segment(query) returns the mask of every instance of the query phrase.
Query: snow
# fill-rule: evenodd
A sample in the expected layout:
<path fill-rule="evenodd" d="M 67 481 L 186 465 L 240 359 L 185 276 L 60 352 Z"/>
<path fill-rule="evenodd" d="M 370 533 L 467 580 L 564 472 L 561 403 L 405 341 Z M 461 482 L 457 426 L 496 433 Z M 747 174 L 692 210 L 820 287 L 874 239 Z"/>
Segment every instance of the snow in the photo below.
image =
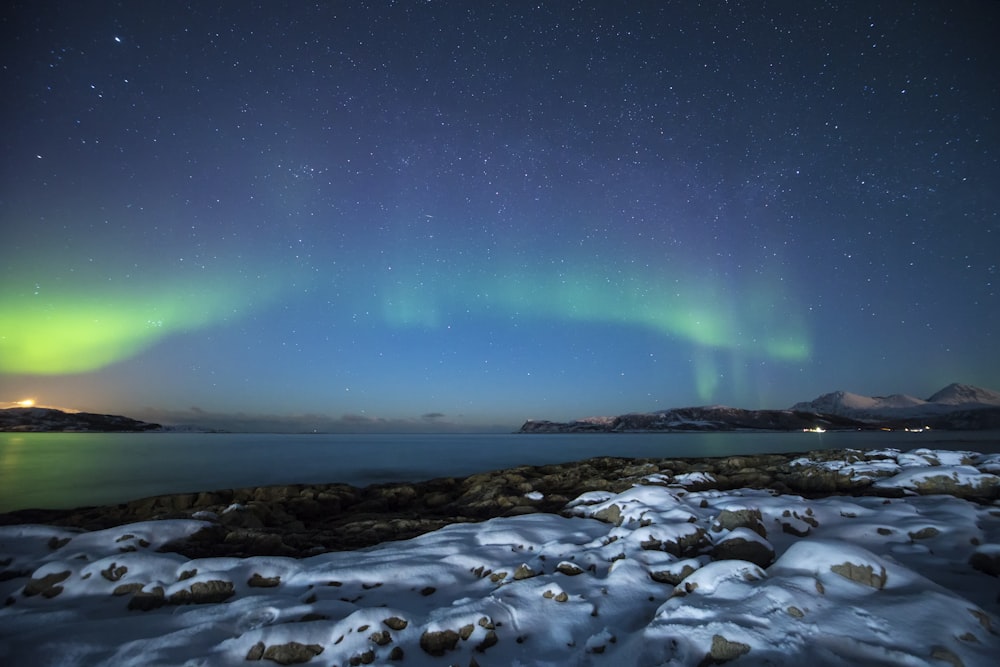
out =
<path fill-rule="evenodd" d="M 992 390 L 956 383 L 952 383 L 936 393 L 927 400 L 931 402 L 952 405 L 959 405 L 974 404 L 1000 406 L 1000 393 Z"/>
<path fill-rule="evenodd" d="M 873 397 L 861 395 L 841 390 L 824 395 L 809 403 L 798 404 L 792 409 L 799 409 L 806 407 L 830 413 L 839 414 L 847 412 L 870 411 L 885 409 L 909 407 L 924 405 L 926 401 L 905 395 L 897 394 L 885 397 Z"/>
<path fill-rule="evenodd" d="M 825 394 L 811 401 L 796 403 L 791 409 L 826 414 L 834 414 L 864 420 L 931 417 L 959 409 L 972 409 L 1000 406 L 1000 392 L 967 385 L 951 384 L 925 400 L 904 394 L 894 394 L 887 396 L 867 396 L 841 390 Z"/>
<path fill-rule="evenodd" d="M 808 664 L 995 665 L 1000 645 L 1000 582 L 969 562 L 1000 560 L 1000 503 L 974 502 L 950 495 L 907 495 L 897 498 L 833 496 L 812 499 L 752 489 L 691 491 L 715 480 L 702 478 L 671 481 L 654 476 L 621 493 L 590 492 L 568 503 L 567 516 L 536 514 L 449 526 L 419 537 L 352 552 L 327 553 L 300 560 L 277 557 L 190 559 L 158 549 L 209 524 L 212 519 L 144 522 L 89 533 L 33 524 L 0 528 L 0 663 L 42 665 L 211 665 L 286 664 L 294 660 L 319 665 L 589 665 Z M 927 476 L 946 476 L 952 484 L 980 486 L 996 479 L 997 457 L 929 450 L 886 450 L 823 465 L 846 474 L 872 476 L 878 486 L 915 494 Z M 727 541 L 774 555 L 764 563 L 713 555 Z"/>
<path fill-rule="evenodd" d="M 674 483 L 681 486 L 694 486 L 715 483 L 715 479 L 710 473 L 704 472 L 694 472 L 690 473 L 684 473 L 674 476 Z"/>

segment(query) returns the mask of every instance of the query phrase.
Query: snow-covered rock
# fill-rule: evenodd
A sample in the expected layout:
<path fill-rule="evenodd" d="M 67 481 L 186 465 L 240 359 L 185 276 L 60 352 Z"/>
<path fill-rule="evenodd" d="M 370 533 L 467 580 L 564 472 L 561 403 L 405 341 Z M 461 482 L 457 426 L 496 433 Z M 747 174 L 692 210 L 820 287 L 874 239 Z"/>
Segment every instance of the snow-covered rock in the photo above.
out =
<path fill-rule="evenodd" d="M 1000 652 L 1000 611 L 996 575 L 1000 552 L 1000 519 L 995 506 L 943 495 L 890 498 L 837 496 L 810 498 L 751 489 L 693 491 L 663 478 L 664 474 L 620 492 L 590 492 L 569 503 L 569 516 L 536 514 L 451 525 L 409 540 L 309 557 L 191 558 L 159 550 L 206 527 L 206 521 L 176 520 L 151 521 L 91 532 L 32 525 L 0 526 L 0 664 L 133 666 L 285 664 L 524 665 L 656 664 L 693 665 L 720 663 L 786 665 L 890 664 L 992 666 Z M 995 462 L 975 452 L 870 452 L 878 482 L 907 491 L 935 473 L 959 483 L 979 484 L 996 477 L 980 468 Z"/>

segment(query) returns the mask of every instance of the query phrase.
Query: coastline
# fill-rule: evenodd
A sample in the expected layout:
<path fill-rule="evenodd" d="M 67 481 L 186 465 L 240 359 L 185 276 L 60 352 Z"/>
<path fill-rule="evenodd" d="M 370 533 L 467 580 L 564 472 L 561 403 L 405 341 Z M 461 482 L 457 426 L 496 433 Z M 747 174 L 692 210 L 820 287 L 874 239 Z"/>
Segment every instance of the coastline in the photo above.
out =
<path fill-rule="evenodd" d="M 252 662 L 335 664 L 481 665 L 708 664 L 942 664 L 991 667 L 1000 648 L 1000 453 L 923 449 L 875 449 L 681 459 L 595 458 L 558 465 L 526 466 L 414 484 L 273 486 L 153 497 L 111 506 L 59 511 L 20 511 L 0 519 L 0 663 L 20 664 L 240 666 Z"/>
<path fill-rule="evenodd" d="M 329 551 L 357 550 L 387 542 L 412 538 L 450 525 L 538 513 L 567 514 L 567 503 L 584 494 L 597 491 L 620 493 L 639 483 L 668 486 L 680 479 L 688 491 L 750 489 L 815 498 L 835 495 L 898 498 L 908 492 L 901 488 L 876 485 L 877 474 L 853 475 L 854 467 L 881 458 L 886 450 L 837 449 L 775 454 L 656 458 L 598 457 L 557 464 L 508 468 L 461 477 L 445 477 L 410 483 L 385 483 L 359 487 L 346 484 L 289 484 L 150 496 L 118 504 L 70 509 L 24 509 L 0 515 L 0 525 L 41 524 L 91 531 L 144 521 L 174 519 L 198 519 L 211 521 L 211 527 L 168 549 L 189 557 L 229 556 L 234 557 L 269 556 L 307 557 Z M 948 493 L 977 503 L 1000 499 L 1000 484 L 980 487 L 928 485 L 917 493 Z"/>

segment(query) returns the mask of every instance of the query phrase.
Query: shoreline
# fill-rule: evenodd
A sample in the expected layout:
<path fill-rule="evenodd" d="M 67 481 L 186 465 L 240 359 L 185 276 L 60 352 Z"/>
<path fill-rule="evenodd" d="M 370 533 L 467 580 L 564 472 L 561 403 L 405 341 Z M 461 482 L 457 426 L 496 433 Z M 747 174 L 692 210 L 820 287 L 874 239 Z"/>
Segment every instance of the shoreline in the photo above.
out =
<path fill-rule="evenodd" d="M 1000 649 L 1000 602 L 995 584 L 1000 573 L 1000 454 L 922 449 L 853 450 L 685 459 L 594 458 L 560 465 L 529 466 L 414 484 L 277 486 L 155 497 L 103 508 L 26 513 L 5 520 L 48 519 L 79 528 L 21 523 L 0 527 L 0 658 L 12 664 L 145 665 L 210 664 L 233 667 L 264 660 L 280 664 L 655 664 L 718 665 L 747 655 L 752 664 L 944 664 L 991 667 Z"/>
<path fill-rule="evenodd" d="M 886 450 L 839 449 L 789 453 L 712 457 L 662 458 L 594 457 L 565 463 L 500 469 L 463 477 L 445 477 L 411 483 L 385 483 L 359 487 L 343 484 L 290 484 L 151 496 L 119 504 L 69 509 L 24 509 L 0 515 L 0 525 L 42 524 L 91 531 L 144 521 L 170 519 L 204 519 L 212 524 L 184 543 L 169 545 L 171 550 L 189 557 L 228 556 L 286 556 L 301 558 L 331 551 L 357 550 L 386 542 L 412 538 L 451 524 L 481 522 L 489 519 L 539 513 L 568 515 L 567 504 L 584 493 L 596 491 L 620 493 L 638 483 L 676 487 L 682 479 L 684 491 L 754 489 L 812 498 L 840 495 L 896 498 L 906 493 L 902 488 L 876 486 L 878 474 L 854 475 L 854 468 L 878 459 Z M 1000 497 L 1000 485 L 977 488 L 951 485 L 950 495 L 987 503 Z M 941 488 L 930 486 L 917 493 L 946 492 Z"/>

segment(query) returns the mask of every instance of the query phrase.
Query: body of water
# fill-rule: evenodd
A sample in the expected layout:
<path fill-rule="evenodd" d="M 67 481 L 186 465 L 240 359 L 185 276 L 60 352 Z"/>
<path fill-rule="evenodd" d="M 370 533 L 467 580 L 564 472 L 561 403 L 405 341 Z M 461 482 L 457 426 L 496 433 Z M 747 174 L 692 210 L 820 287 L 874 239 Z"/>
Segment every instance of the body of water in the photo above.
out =
<path fill-rule="evenodd" d="M 280 484 L 341 482 L 361 486 L 380 482 L 418 481 L 438 477 L 459 476 L 517 466 L 567 462 L 598 456 L 651 457 L 682 457 L 806 451 L 833 448 L 926 448 L 1000 452 L 1000 432 L 835 432 L 831 433 L 720 433 L 373 435 L 178 434 L 0 433 L 0 513 L 25 508 L 64 508 L 114 503 L 161 494 Z"/>

